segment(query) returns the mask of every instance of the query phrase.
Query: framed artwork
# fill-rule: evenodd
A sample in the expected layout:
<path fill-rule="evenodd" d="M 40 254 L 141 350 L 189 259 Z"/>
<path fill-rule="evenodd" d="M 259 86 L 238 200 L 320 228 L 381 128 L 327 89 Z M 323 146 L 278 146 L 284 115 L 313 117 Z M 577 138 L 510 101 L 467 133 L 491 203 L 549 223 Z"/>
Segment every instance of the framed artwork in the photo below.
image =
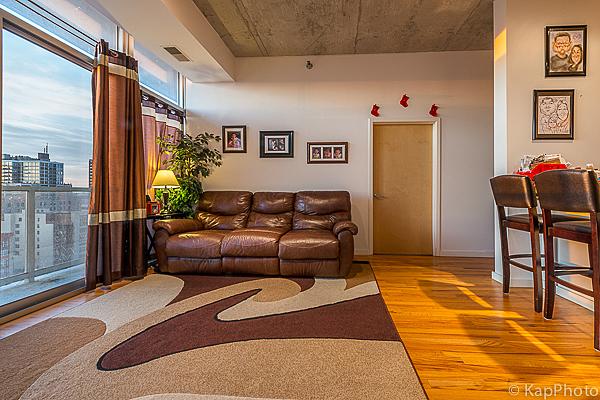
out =
<path fill-rule="evenodd" d="M 147 214 L 150 215 L 159 215 L 161 210 L 160 203 L 156 201 L 148 201 L 147 204 Z"/>
<path fill-rule="evenodd" d="M 545 77 L 566 76 L 586 76 L 587 42 L 587 25 L 574 25 L 572 26 L 547 26 L 545 30 Z"/>
<path fill-rule="evenodd" d="M 348 163 L 348 142 L 307 142 L 307 164 L 321 164 L 344 163 Z"/>
<path fill-rule="evenodd" d="M 534 90 L 534 97 L 533 102 L 534 106 L 533 115 L 533 140 L 544 140 L 561 139 L 574 140 L 574 90 Z"/>
<path fill-rule="evenodd" d="M 246 144 L 247 143 L 246 136 L 246 125 L 241 125 L 239 126 L 222 126 L 222 147 L 223 145 L 222 153 L 247 153 Z"/>
<path fill-rule="evenodd" d="M 294 140 L 293 131 L 260 131 L 259 145 L 260 149 L 260 158 L 294 158 Z"/>

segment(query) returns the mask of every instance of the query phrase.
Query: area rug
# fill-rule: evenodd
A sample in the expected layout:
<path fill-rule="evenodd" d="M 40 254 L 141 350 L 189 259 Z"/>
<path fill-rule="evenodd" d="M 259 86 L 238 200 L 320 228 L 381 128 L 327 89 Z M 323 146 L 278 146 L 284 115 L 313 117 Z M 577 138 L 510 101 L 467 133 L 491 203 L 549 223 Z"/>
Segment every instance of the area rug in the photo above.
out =
<path fill-rule="evenodd" d="M 347 279 L 271 278 L 251 277 L 171 275 L 154 274 L 120 288 L 0 341 L 0 399 L 176 399 L 186 400 L 247 399 L 427 399 L 382 298 L 369 264 L 355 264 Z"/>

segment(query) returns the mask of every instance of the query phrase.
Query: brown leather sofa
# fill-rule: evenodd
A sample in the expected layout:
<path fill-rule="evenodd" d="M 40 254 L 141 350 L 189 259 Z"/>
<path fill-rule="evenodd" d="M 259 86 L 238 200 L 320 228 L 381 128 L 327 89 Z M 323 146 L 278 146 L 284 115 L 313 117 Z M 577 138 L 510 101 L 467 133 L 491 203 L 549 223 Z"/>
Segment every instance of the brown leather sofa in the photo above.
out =
<path fill-rule="evenodd" d="M 153 226 L 155 230 L 155 245 L 160 271 L 170 273 L 219 274 L 223 273 L 323 277 L 342 277 L 347 275 L 351 266 L 354 252 L 354 237 L 359 230 L 351 220 L 351 206 L 349 193 L 344 191 L 309 191 L 294 193 L 278 192 L 210 191 L 202 194 L 194 219 L 177 219 L 157 221 Z"/>

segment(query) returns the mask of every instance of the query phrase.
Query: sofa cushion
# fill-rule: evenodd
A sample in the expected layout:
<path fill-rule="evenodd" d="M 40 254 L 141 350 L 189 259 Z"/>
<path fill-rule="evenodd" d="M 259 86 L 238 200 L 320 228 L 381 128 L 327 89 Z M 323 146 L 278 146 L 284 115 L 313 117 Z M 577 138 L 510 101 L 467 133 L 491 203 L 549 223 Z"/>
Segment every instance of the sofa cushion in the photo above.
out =
<path fill-rule="evenodd" d="M 207 191 L 202 194 L 199 201 L 197 209 L 197 219 L 202 222 L 205 229 L 215 229 L 219 230 L 226 229 L 230 230 L 242 228 L 246 226 L 247 220 L 249 214 L 252 201 L 252 193 L 244 191 Z"/>
<path fill-rule="evenodd" d="M 197 210 L 207 212 L 212 214 L 227 215 L 234 215 L 249 212 L 252 201 L 252 193 L 245 191 L 205 191 L 200 197 Z"/>
<path fill-rule="evenodd" d="M 251 212 L 247 222 L 247 228 L 263 227 L 267 227 L 282 228 L 290 231 L 292 224 L 292 212 L 288 212 L 279 214 L 264 214 L 256 212 Z"/>
<path fill-rule="evenodd" d="M 331 231 L 336 221 L 335 217 L 332 215 L 306 215 L 299 213 L 295 213 L 293 223 L 293 230 L 299 230 L 314 229 L 327 230 Z"/>
<path fill-rule="evenodd" d="M 348 192 L 344 191 L 305 191 L 296 193 L 294 209 L 293 224 L 293 229 L 318 229 L 331 230 L 336 222 L 350 220 L 351 216 L 350 196 Z"/>
<path fill-rule="evenodd" d="M 288 192 L 255 192 L 253 198 L 252 207 L 252 211 L 264 214 L 279 214 L 293 211 L 294 205 L 295 194 Z"/>
<path fill-rule="evenodd" d="M 168 257 L 195 258 L 217 258 L 221 257 L 221 243 L 223 239 L 230 231 L 224 230 L 205 230 L 185 233 L 174 235 L 168 238 L 166 244 L 166 252 Z"/>
<path fill-rule="evenodd" d="M 304 191 L 296 193 L 295 204 L 295 211 L 308 215 L 320 215 L 342 213 L 346 213 L 349 217 L 345 219 L 350 219 L 350 213 L 351 209 L 349 192 L 344 191 Z"/>
<path fill-rule="evenodd" d="M 294 200 L 295 194 L 286 192 L 256 192 L 253 197 L 252 209 L 248 220 L 247 227 L 275 227 L 291 229 L 294 205 Z"/>
<path fill-rule="evenodd" d="M 220 230 L 231 230 L 243 228 L 246 226 L 248 215 L 249 214 L 245 213 L 230 216 L 228 215 L 219 215 L 213 214 L 206 212 L 197 212 L 196 218 L 201 222 L 205 229 Z"/>
<path fill-rule="evenodd" d="M 277 257 L 279 248 L 279 241 L 286 230 L 278 228 L 245 228 L 233 231 L 227 234 L 223 239 L 221 246 L 221 255 L 231 257 Z"/>
<path fill-rule="evenodd" d="M 279 242 L 279 257 L 282 259 L 292 260 L 297 259 L 336 259 L 339 255 L 339 242 L 331 231 L 321 230 L 298 230 L 296 231 L 291 231 L 282 236 Z"/>

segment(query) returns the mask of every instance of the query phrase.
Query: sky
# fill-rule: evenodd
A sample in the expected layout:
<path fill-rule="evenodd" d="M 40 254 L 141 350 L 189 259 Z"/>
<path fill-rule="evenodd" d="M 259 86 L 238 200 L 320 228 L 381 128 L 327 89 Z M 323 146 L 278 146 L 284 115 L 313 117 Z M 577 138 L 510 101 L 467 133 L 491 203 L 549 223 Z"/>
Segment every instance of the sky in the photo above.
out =
<path fill-rule="evenodd" d="M 60 57 L 12 33 L 5 30 L 3 37 L 3 72 L 4 82 L 2 103 L 3 107 L 2 153 L 35 157 L 48 142 L 51 160 L 65 163 L 65 182 L 77 187 L 88 187 L 88 162 L 92 154 L 92 121 L 91 72 Z"/>

